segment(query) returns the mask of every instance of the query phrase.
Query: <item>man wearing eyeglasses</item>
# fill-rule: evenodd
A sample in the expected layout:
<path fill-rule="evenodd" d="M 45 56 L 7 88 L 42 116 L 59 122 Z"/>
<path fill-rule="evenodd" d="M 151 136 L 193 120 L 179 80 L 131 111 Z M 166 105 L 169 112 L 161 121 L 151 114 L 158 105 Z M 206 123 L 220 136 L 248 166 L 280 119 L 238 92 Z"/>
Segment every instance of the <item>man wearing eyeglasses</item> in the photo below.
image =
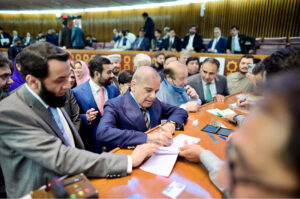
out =
<path fill-rule="evenodd" d="M 9 88 L 13 81 L 11 78 L 12 73 L 11 68 L 11 64 L 10 60 L 2 55 L 0 55 L 0 101 L 4 98 L 8 96 L 9 94 Z"/>

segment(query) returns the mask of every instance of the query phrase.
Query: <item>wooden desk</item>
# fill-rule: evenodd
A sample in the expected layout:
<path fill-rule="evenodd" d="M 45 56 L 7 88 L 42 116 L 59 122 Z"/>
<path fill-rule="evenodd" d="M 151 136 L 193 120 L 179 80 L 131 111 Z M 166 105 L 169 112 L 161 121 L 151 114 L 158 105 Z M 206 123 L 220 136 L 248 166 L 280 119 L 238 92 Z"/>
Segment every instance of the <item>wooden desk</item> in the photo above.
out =
<path fill-rule="evenodd" d="M 94 186 L 98 189 L 100 198 L 127 198 L 131 196 L 136 196 L 133 198 L 168 198 L 161 193 L 171 182 L 176 181 L 187 186 L 185 190 L 181 194 L 178 198 L 189 198 L 193 197 L 202 198 L 206 198 L 210 197 L 215 198 L 221 198 L 221 194 L 208 178 L 208 173 L 204 167 L 198 164 L 191 163 L 180 157 L 178 159 L 170 176 L 166 178 L 143 171 L 140 169 L 134 169 L 131 175 L 122 178 L 110 179 L 92 179 L 91 181 Z M 203 105 L 198 113 L 189 113 L 189 117 L 184 129 L 184 131 L 176 131 L 175 136 L 181 133 L 200 138 L 199 144 L 205 148 L 210 150 L 216 154 L 219 158 L 224 159 L 226 151 L 226 141 L 216 136 L 215 136 L 219 143 L 215 143 L 209 136 L 207 133 L 200 131 L 205 125 L 210 123 L 212 119 L 222 123 L 228 128 L 234 129 L 236 127 L 224 119 L 213 115 L 205 111 L 212 108 L 227 109 L 229 104 L 235 103 L 237 99 L 235 94 L 226 98 L 224 103 L 213 102 Z M 132 150 L 116 148 L 111 152 L 127 154 L 131 154 Z M 199 124 L 196 126 L 192 126 L 192 122 L 197 119 Z M 151 133 L 159 128 L 158 127 L 151 130 Z"/>

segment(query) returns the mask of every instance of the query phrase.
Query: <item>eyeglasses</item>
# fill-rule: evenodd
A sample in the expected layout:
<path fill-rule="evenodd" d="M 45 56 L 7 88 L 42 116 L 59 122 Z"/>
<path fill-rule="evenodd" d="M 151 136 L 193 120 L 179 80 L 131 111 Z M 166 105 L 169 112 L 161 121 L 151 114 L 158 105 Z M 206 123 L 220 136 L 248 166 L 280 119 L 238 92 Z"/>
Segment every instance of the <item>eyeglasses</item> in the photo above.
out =
<path fill-rule="evenodd" d="M 237 177 L 235 174 L 236 169 L 238 164 L 248 164 L 240 158 L 238 157 L 242 154 L 240 154 L 235 146 L 230 141 L 228 144 L 227 153 L 228 165 L 230 177 L 230 186 L 227 194 L 228 194 L 229 197 L 233 192 L 237 184 L 251 185 L 256 187 L 259 189 L 264 191 L 268 193 L 273 193 L 277 195 L 281 195 L 287 197 L 287 196 L 292 197 L 299 197 L 300 195 L 300 190 L 296 189 L 288 189 L 282 188 L 277 185 L 272 185 L 262 181 L 263 180 L 252 178 L 247 176 L 243 176 Z M 235 162 L 234 159 L 238 159 Z"/>

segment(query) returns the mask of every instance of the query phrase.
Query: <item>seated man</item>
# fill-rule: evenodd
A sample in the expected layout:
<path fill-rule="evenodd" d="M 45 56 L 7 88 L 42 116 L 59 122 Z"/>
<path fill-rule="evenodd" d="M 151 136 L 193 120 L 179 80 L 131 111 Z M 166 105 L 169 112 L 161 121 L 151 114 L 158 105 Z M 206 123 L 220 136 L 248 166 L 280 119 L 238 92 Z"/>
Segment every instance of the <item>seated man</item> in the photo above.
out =
<path fill-rule="evenodd" d="M 172 140 L 172 134 L 175 130 L 175 126 L 180 128 L 184 124 L 188 116 L 187 112 L 183 109 L 163 103 L 156 99 L 156 94 L 160 86 L 160 77 L 154 69 L 150 67 L 139 67 L 136 71 L 131 82 L 131 90 L 129 90 L 122 96 L 108 101 L 105 105 L 105 113 L 102 118 L 97 130 L 97 140 L 106 147 L 124 147 L 135 146 L 144 143 L 156 143 L 162 146 L 165 146 L 170 144 Z M 148 130 L 160 124 L 162 119 L 168 120 L 168 122 L 160 132 L 148 134 L 144 133 Z"/>
<path fill-rule="evenodd" d="M 188 70 L 188 76 L 191 76 L 199 73 L 200 72 L 199 68 L 200 70 L 200 65 L 199 58 L 197 57 L 189 57 L 186 62 L 186 66 Z"/>
<path fill-rule="evenodd" d="M 33 190 L 37 189 L 55 177 L 66 175 L 73 175 L 84 173 L 89 177 L 118 177 L 125 176 L 131 172 L 132 168 L 138 166 L 148 155 L 154 151 L 157 147 L 152 144 L 148 144 L 137 147 L 130 157 L 122 154 L 108 154 L 104 153 L 100 155 L 83 150 L 84 146 L 78 133 L 63 107 L 66 98 L 65 93 L 70 88 L 69 77 L 70 72 L 69 55 L 68 53 L 46 42 L 40 42 L 31 45 L 23 50 L 20 54 L 21 73 L 26 82 L 12 94 L 1 101 L 0 112 L 0 135 L 1 139 L 0 146 L 0 161 L 5 180 L 7 194 L 8 198 L 19 198 Z"/>
<path fill-rule="evenodd" d="M 186 66 L 178 61 L 174 61 L 169 63 L 167 67 L 165 68 L 164 73 L 164 78 L 160 85 L 160 89 L 157 94 L 157 98 L 162 102 L 172 105 L 180 107 L 188 111 L 193 112 L 197 112 L 201 104 L 201 101 L 198 96 L 195 90 L 189 85 L 185 86 L 187 83 L 187 79 L 188 75 Z"/>
<path fill-rule="evenodd" d="M 76 87 L 72 90 L 80 108 L 81 118 L 83 122 L 83 127 L 81 135 L 86 146 L 88 150 L 98 153 L 102 153 L 101 147 L 96 140 L 96 130 L 100 121 L 100 120 L 103 115 L 104 105 L 106 101 L 115 97 L 119 96 L 119 91 L 117 87 L 112 83 L 112 78 L 114 77 L 113 70 L 114 67 L 111 63 L 107 58 L 99 57 L 95 57 L 89 61 L 89 67 L 91 78 L 86 82 Z"/>
<path fill-rule="evenodd" d="M 250 82 L 249 78 L 245 75 L 248 73 L 249 64 L 250 65 L 254 63 L 254 57 L 251 55 L 244 55 L 240 60 L 239 64 L 239 68 L 238 72 L 236 72 L 232 73 L 227 76 L 228 87 L 230 94 L 233 94 L 242 91 L 249 92 L 253 92 L 254 90 L 254 84 Z"/>
<path fill-rule="evenodd" d="M 201 162 L 208 169 L 210 180 L 222 191 L 229 194 L 230 198 L 299 198 L 300 176 L 299 146 L 300 142 L 299 132 L 300 128 L 299 124 L 300 120 L 299 114 L 300 110 L 299 102 L 300 98 L 300 82 L 299 84 L 300 75 L 299 71 L 293 71 L 289 73 L 281 74 L 269 82 L 265 85 L 264 99 L 250 114 L 242 125 L 231 139 L 227 151 L 227 157 L 226 164 L 210 151 L 203 148 L 199 145 L 187 145 L 181 148 L 180 155 L 193 162 Z"/>
<path fill-rule="evenodd" d="M 224 96 L 230 95 L 229 94 L 229 93 L 227 85 L 227 81 L 225 77 L 218 74 L 220 64 L 219 61 L 213 58 L 208 58 L 203 61 L 200 71 L 200 74 L 193 75 L 188 78 L 188 85 L 191 85 L 196 91 L 203 104 L 210 102 L 214 100 L 214 98 L 219 102 L 223 102 L 224 100 Z"/>
<path fill-rule="evenodd" d="M 221 36 L 221 29 L 219 27 L 215 27 L 214 30 L 214 37 L 209 43 L 206 48 L 206 52 L 213 53 L 224 53 L 226 48 L 227 40 L 226 38 Z"/>
<path fill-rule="evenodd" d="M 182 45 L 182 48 L 189 51 L 200 52 L 201 52 L 203 41 L 202 37 L 201 35 L 197 33 L 197 29 L 198 29 L 197 25 L 191 25 L 189 30 L 189 34 L 187 34 L 184 38 Z"/>
<path fill-rule="evenodd" d="M 143 28 L 141 28 L 139 32 L 139 36 L 132 45 L 132 49 L 138 51 L 149 51 L 151 47 L 151 45 L 149 39 L 145 37 L 145 32 Z"/>
<path fill-rule="evenodd" d="M 170 33 L 168 38 L 165 41 L 165 50 L 173 52 L 180 52 L 182 48 L 182 43 L 180 38 L 176 36 L 176 32 L 175 29 L 170 29 Z"/>
<path fill-rule="evenodd" d="M 137 54 L 134 58 L 134 66 L 137 68 L 144 66 L 150 66 L 152 61 L 150 56 L 147 55 L 142 53 Z"/>

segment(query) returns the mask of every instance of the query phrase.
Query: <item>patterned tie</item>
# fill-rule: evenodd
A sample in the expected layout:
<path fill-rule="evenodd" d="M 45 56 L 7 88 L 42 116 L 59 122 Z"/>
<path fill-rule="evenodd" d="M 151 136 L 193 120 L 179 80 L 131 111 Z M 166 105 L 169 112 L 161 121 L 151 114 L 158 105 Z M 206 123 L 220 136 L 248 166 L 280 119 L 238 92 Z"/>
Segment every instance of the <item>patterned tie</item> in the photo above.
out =
<path fill-rule="evenodd" d="M 100 112 L 102 116 L 104 112 L 105 97 L 104 96 L 104 88 L 102 87 L 100 87 Z"/>
<path fill-rule="evenodd" d="M 210 86 L 211 83 L 207 83 L 206 86 L 205 94 L 206 96 L 206 102 L 210 102 L 213 101 L 213 98 L 211 93 Z"/>
<path fill-rule="evenodd" d="M 232 37 L 231 50 L 232 53 L 234 53 L 235 49 L 235 39 L 237 38 L 233 37 Z"/>
<path fill-rule="evenodd" d="M 146 124 L 146 128 L 149 129 L 150 125 L 147 114 L 146 109 L 141 108 L 141 111 L 144 117 L 144 120 Z"/>
<path fill-rule="evenodd" d="M 71 146 L 69 138 L 66 133 L 64 129 L 63 125 L 60 119 L 59 112 L 58 114 L 57 108 L 49 107 L 49 109 L 51 112 L 59 128 L 62 135 L 67 143 L 68 146 Z"/>

